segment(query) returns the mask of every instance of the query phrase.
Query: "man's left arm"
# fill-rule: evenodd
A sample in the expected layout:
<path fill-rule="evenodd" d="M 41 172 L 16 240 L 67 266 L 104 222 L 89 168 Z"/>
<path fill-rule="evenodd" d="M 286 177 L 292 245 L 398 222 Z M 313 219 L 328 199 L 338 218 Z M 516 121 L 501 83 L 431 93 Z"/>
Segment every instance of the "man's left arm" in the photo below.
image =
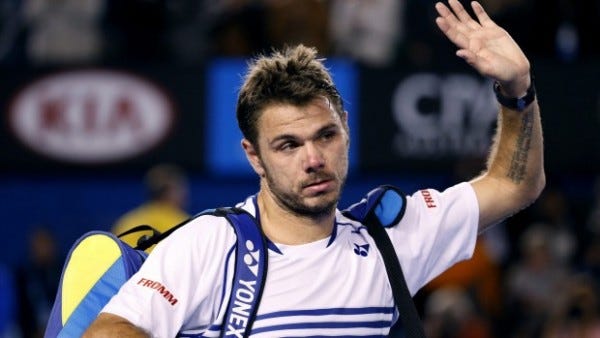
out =
<path fill-rule="evenodd" d="M 545 184 L 545 177 L 543 165 L 543 140 L 539 109 L 536 98 L 532 102 L 520 103 L 512 107 L 500 104 L 497 130 L 487 164 L 487 170 L 481 175 L 470 182 L 474 188 L 479 205 L 479 231 L 508 217 L 531 204 L 540 194 Z M 530 63 L 520 48 L 505 30 L 494 23 L 488 16 L 480 4 L 476 2 L 471 3 L 476 19 L 472 18 L 457 0 L 449 0 L 449 8 L 440 2 L 435 5 L 439 15 L 436 21 L 437 25 L 448 38 L 459 48 L 455 53 L 482 74 L 495 80 L 500 95 L 509 98 L 522 98 L 532 94 L 530 87 L 534 85 L 530 73 Z"/>

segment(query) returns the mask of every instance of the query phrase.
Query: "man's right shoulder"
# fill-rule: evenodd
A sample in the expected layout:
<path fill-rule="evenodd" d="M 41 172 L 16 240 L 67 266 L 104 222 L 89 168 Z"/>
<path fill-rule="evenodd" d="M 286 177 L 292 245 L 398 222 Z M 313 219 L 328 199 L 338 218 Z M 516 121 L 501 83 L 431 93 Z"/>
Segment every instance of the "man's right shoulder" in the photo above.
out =
<path fill-rule="evenodd" d="M 158 243 L 150 256 L 157 254 L 170 256 L 174 251 L 179 258 L 181 252 L 189 250 L 195 255 L 210 255 L 215 258 L 220 254 L 226 254 L 235 244 L 237 239 L 234 231 L 228 220 L 224 217 L 212 215 L 199 215 L 194 217 Z"/>
<path fill-rule="evenodd" d="M 174 234 L 177 232 L 191 232 L 198 233 L 206 235 L 210 234 L 229 233 L 234 233 L 233 229 L 226 217 L 219 215 L 211 213 L 202 213 L 190 218 L 181 228 L 174 232 Z"/>

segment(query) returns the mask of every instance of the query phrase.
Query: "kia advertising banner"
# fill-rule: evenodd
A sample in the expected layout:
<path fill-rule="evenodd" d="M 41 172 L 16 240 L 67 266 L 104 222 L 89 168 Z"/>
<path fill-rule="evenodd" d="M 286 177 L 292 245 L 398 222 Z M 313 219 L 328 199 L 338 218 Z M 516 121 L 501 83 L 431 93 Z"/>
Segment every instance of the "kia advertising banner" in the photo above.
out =
<path fill-rule="evenodd" d="M 198 67 L 190 69 L 152 67 L 147 69 L 124 70 L 110 69 L 73 69 L 38 72 L 3 71 L 3 80 L 0 84 L 0 102 L 3 112 L 0 161 L 2 170 L 13 170 L 19 172 L 74 169 L 78 170 L 144 168 L 159 161 L 177 162 L 191 169 L 202 169 L 203 151 L 203 69 Z"/>
<path fill-rule="evenodd" d="M 9 125 L 16 137 L 32 150 L 40 154 L 70 163 L 93 164 L 111 163 L 132 158 L 153 148 L 166 138 L 173 125 L 175 112 L 166 93 L 143 78 L 124 73 L 104 70 L 72 71 L 53 74 L 31 83 L 17 94 L 9 109 Z"/>

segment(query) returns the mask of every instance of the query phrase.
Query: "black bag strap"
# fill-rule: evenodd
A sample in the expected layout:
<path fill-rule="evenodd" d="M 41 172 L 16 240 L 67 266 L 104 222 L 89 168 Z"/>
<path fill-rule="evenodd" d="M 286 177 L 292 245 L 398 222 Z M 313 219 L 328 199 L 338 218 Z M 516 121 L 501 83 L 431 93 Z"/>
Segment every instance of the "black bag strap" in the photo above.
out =
<path fill-rule="evenodd" d="M 161 234 L 160 233 L 160 232 L 151 226 L 146 224 L 142 224 L 134 227 L 128 230 L 116 235 L 118 238 L 122 238 L 124 236 L 134 233 L 142 231 L 152 231 L 153 235 L 152 236 Z"/>
<path fill-rule="evenodd" d="M 391 286 L 393 295 L 405 333 L 407 338 L 425 338 L 424 329 L 406 283 L 401 267 L 390 239 L 387 233 L 373 212 L 370 212 L 365 220 L 368 232 L 373 238 L 383 258 L 387 273 Z M 400 337 L 396 323 L 390 332 L 390 337 Z"/>
<path fill-rule="evenodd" d="M 135 248 L 137 250 L 141 250 L 143 251 L 152 246 L 158 243 L 162 240 L 167 237 L 173 232 L 182 226 L 186 224 L 200 215 L 209 214 L 215 210 L 211 209 L 211 210 L 204 211 L 197 215 L 187 219 L 181 222 L 170 228 L 164 232 L 160 232 L 148 225 L 143 225 L 137 226 L 117 236 L 120 237 L 133 232 L 145 230 L 150 230 L 154 233 L 149 237 L 144 236 L 139 239 Z"/>
<path fill-rule="evenodd" d="M 139 237 L 136 243 L 135 249 L 144 250 L 148 247 L 155 243 L 146 246 L 146 242 L 155 238 L 156 238 L 162 234 L 152 226 L 145 224 L 141 224 L 143 225 L 138 225 L 132 228 L 117 235 L 118 238 L 120 239 L 125 236 L 135 233 L 145 231 L 151 231 L 152 233 L 150 236 L 146 235 Z M 145 246 L 143 249 L 138 249 L 142 246 Z"/>
<path fill-rule="evenodd" d="M 370 192 L 364 200 L 343 211 L 345 216 L 362 222 L 367 228 L 368 232 L 374 240 L 378 249 L 381 253 L 392 290 L 394 300 L 399 312 L 400 320 L 390 329 L 390 337 L 425 338 L 424 329 L 414 303 L 407 286 L 401 266 L 392 243 L 384 227 L 388 227 L 398 223 L 403 216 L 406 205 L 406 198 L 397 188 L 390 186 L 382 186 Z M 399 326 L 400 322 L 404 330 L 404 335 Z"/>

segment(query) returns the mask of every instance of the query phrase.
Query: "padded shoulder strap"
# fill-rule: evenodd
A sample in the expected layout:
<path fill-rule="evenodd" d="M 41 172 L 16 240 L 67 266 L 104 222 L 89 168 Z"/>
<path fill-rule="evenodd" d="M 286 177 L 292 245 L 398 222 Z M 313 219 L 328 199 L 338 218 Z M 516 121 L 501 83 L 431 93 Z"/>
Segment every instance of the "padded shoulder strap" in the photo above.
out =
<path fill-rule="evenodd" d="M 235 208 L 223 208 L 214 210 L 214 214 L 226 217 L 235 230 L 237 236 L 235 269 L 232 286 L 232 290 L 224 320 L 221 337 L 249 337 L 257 311 L 264 286 L 264 282 L 266 278 L 268 254 L 266 240 L 259 225 L 254 217 L 243 209 Z"/>
<path fill-rule="evenodd" d="M 362 222 L 372 213 L 377 219 L 380 225 L 384 227 L 392 227 L 400 221 L 404 214 L 406 206 L 406 196 L 396 187 L 389 185 L 382 185 L 372 190 L 359 202 L 341 212 L 347 217 Z"/>

